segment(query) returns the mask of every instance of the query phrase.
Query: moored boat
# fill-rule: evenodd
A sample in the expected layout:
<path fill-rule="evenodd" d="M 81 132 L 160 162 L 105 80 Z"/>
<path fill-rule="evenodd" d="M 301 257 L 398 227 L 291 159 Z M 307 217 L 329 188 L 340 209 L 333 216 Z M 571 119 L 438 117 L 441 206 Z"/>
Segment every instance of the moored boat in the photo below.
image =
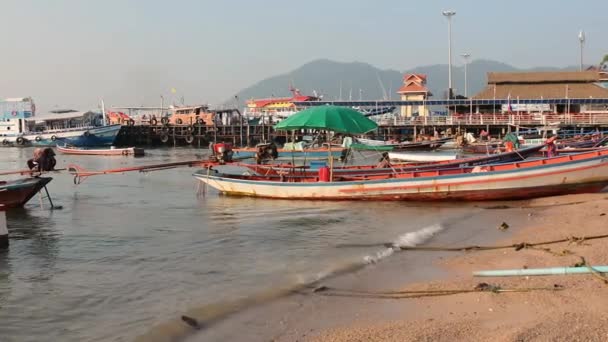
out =
<path fill-rule="evenodd" d="M 586 153 L 504 164 L 406 172 L 387 175 L 341 176 L 330 179 L 326 172 L 314 179 L 303 177 L 280 177 L 210 174 L 206 171 L 200 171 L 194 174 L 197 179 L 225 194 L 270 198 L 321 200 L 412 200 L 416 201 L 461 200 L 500 200 L 523 199 L 545 196 L 599 191 L 608 185 L 608 148 Z"/>
<path fill-rule="evenodd" d="M 29 177 L 8 181 L 0 181 L 0 205 L 2 205 L 6 208 L 14 208 L 21 207 L 26 203 L 43 188 L 53 179 L 49 177 Z"/>
<path fill-rule="evenodd" d="M 17 98 L 0 101 L 0 143 L 4 146 L 55 146 L 59 143 L 81 147 L 104 146 L 109 146 L 113 144 L 120 130 L 121 125 L 105 125 L 102 114 L 91 112 L 80 112 L 73 110 L 59 110 L 53 111 L 48 116 L 36 118 L 35 104 L 31 98 Z"/>
<path fill-rule="evenodd" d="M 510 152 L 479 157 L 474 157 L 455 160 L 421 163 L 393 163 L 386 167 L 378 167 L 378 165 L 357 165 L 339 166 L 332 168 L 335 175 L 360 175 L 383 174 L 399 173 L 424 170 L 446 169 L 512 162 L 517 161 L 521 161 L 538 153 L 545 146 L 541 145 Z M 277 165 L 269 164 L 238 164 L 262 175 L 294 175 L 312 177 L 318 177 L 319 173 L 319 169 L 311 166 L 296 166 L 288 164 L 281 164 Z"/>
<path fill-rule="evenodd" d="M 431 162 L 448 161 L 452 161 L 463 157 L 455 153 L 437 153 L 433 152 L 423 153 L 399 152 L 389 152 L 389 158 L 392 160 L 397 160 L 417 162 Z"/>
<path fill-rule="evenodd" d="M 70 146 L 59 146 L 59 145 L 55 148 L 60 152 L 65 154 L 78 155 L 96 155 L 115 156 L 119 155 L 126 156 L 144 156 L 144 149 L 140 148 L 133 147 L 123 148 L 115 148 L 113 147 L 105 149 L 95 149 L 81 148 Z"/>
<path fill-rule="evenodd" d="M 320 148 L 311 148 L 297 149 L 281 148 L 277 149 L 278 155 L 277 159 L 290 159 L 294 158 L 299 159 L 325 159 L 329 158 L 329 155 L 336 159 L 341 157 L 344 150 L 342 147 L 333 147 L 329 150 L 325 147 Z M 245 158 L 254 158 L 259 149 L 255 147 L 247 147 L 245 148 L 239 148 L 233 149 L 234 157 L 242 159 Z"/>

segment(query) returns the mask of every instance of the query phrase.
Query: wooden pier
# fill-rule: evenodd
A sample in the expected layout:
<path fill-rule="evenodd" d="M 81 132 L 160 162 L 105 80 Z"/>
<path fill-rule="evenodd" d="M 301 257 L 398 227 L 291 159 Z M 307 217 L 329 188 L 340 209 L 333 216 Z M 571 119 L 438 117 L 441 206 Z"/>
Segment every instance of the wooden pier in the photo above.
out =
<path fill-rule="evenodd" d="M 464 114 L 456 113 L 445 116 L 436 116 L 386 119 L 378 121 L 379 126 L 378 130 L 367 135 L 383 139 L 398 136 L 404 139 L 411 139 L 420 134 L 433 135 L 434 131 L 445 134 L 453 134 L 471 132 L 476 134 L 482 129 L 488 131 L 492 136 L 500 137 L 509 132 L 543 127 L 549 130 L 558 128 L 572 132 L 578 132 L 582 133 L 597 130 L 603 131 L 608 129 L 608 112 L 601 113 L 543 114 Z M 191 145 L 198 147 L 206 147 L 211 142 L 219 141 L 230 142 L 237 146 L 252 146 L 259 142 L 270 141 L 284 143 L 291 134 L 284 132 L 275 132 L 272 124 L 258 123 L 254 125 L 243 121 L 227 125 L 216 125 L 212 126 L 199 124 L 187 125 L 165 125 L 161 124 L 153 125 L 146 123 L 123 126 L 117 139 L 117 146 L 137 146 L 156 145 L 179 146 Z M 305 135 L 311 135 L 311 132 L 296 132 L 294 137 L 301 137 Z"/>

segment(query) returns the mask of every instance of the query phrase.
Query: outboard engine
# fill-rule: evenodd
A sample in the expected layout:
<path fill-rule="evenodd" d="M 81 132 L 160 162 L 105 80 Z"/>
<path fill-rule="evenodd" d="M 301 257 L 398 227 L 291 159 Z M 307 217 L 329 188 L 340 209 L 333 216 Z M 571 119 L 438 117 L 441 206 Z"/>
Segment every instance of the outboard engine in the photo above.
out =
<path fill-rule="evenodd" d="M 267 143 L 265 144 L 259 144 L 256 146 L 257 150 L 255 155 L 256 163 L 261 165 L 264 161 L 269 160 L 273 160 L 278 158 L 278 150 L 277 146 L 273 143 Z"/>
<path fill-rule="evenodd" d="M 232 161 L 233 152 L 232 148 L 232 144 L 228 143 L 216 143 L 210 145 L 212 152 L 212 158 L 218 162 L 222 165 L 228 162 Z"/>
<path fill-rule="evenodd" d="M 56 164 L 55 153 L 51 148 L 36 148 L 34 151 L 33 158 L 28 160 L 27 163 L 28 169 L 39 172 L 48 171 L 53 171 Z"/>

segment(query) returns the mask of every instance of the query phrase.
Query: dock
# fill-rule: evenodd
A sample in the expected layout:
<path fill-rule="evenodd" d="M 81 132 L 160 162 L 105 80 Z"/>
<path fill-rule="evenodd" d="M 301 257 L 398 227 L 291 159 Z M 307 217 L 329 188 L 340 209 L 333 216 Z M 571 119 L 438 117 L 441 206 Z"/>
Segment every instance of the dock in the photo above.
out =
<path fill-rule="evenodd" d="M 379 116 L 376 120 L 380 127 L 367 136 L 383 139 L 388 139 L 398 136 L 404 139 L 413 139 L 419 134 L 432 135 L 436 131 L 444 135 L 463 134 L 469 132 L 476 134 L 482 129 L 499 138 L 510 132 L 528 131 L 532 129 L 543 128 L 547 130 L 559 129 L 574 134 L 582 134 L 587 132 L 608 130 L 608 110 L 602 108 L 608 105 L 608 99 L 547 99 L 543 101 L 560 106 L 561 112 L 532 113 L 520 112 L 502 113 L 497 107 L 505 104 L 508 100 L 444 100 L 426 101 L 423 105 L 444 106 L 449 109 L 446 115 L 436 115 L 403 117 L 397 114 L 390 116 Z M 230 142 L 237 146 L 252 146 L 260 142 L 268 141 L 285 142 L 292 134 L 284 132 L 275 132 L 273 128 L 274 124 L 268 117 L 261 120 L 248 120 L 240 116 L 226 124 L 216 120 L 212 125 L 201 123 L 178 125 L 157 123 L 153 124 L 148 121 L 134 121 L 121 127 L 116 144 L 120 146 L 185 146 L 206 147 L 211 142 L 219 141 Z M 345 106 L 357 106 L 378 107 L 390 105 L 398 106 L 409 105 L 421 105 L 422 101 L 376 101 L 322 102 L 298 103 L 303 106 L 334 104 Z M 585 112 L 569 112 L 563 110 L 583 104 L 591 104 L 600 110 Z M 295 137 L 311 136 L 311 132 L 294 132 Z M 533 99 L 519 101 L 535 103 L 540 100 Z M 481 107 L 483 111 L 477 112 Z"/>

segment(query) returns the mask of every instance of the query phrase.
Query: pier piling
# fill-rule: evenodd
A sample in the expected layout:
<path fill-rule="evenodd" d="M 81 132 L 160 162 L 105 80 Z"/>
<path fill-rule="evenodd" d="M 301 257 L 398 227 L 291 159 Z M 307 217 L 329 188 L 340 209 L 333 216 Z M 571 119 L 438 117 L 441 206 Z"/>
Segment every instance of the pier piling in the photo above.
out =
<path fill-rule="evenodd" d="M 6 216 L 5 210 L 3 205 L 0 205 L 0 250 L 3 249 L 7 249 L 9 246 L 9 235 L 7 227 Z"/>

